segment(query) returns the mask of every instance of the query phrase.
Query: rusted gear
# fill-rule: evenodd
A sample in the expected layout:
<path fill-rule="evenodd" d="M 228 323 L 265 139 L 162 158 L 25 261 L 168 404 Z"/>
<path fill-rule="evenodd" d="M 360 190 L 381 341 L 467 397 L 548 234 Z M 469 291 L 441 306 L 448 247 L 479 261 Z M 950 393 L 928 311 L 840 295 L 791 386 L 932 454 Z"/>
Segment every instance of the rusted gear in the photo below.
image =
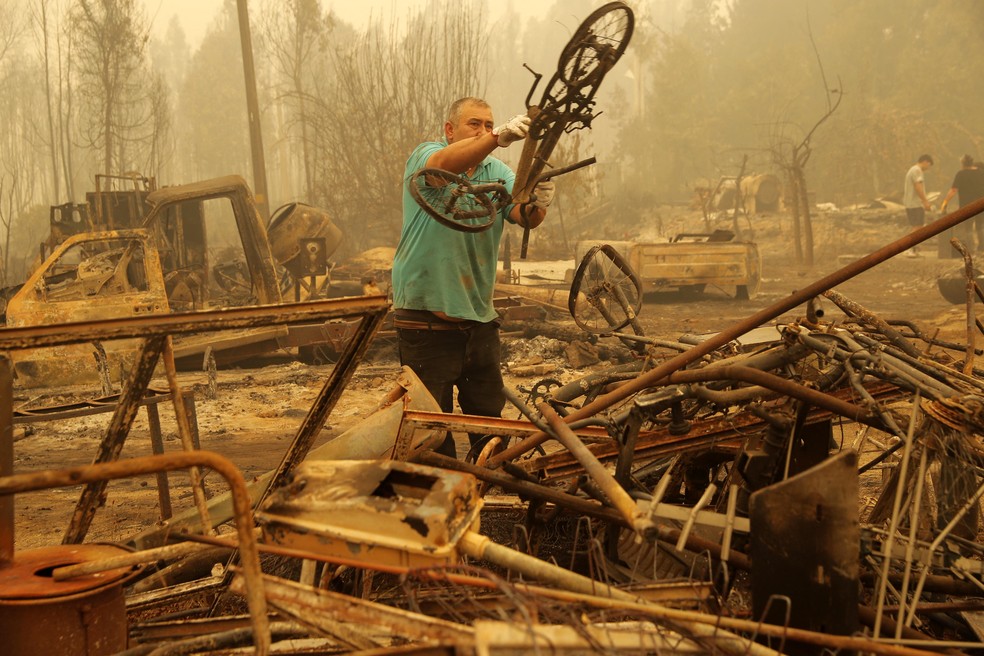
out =
<path fill-rule="evenodd" d="M 920 405 L 926 413 L 942 423 L 956 430 L 979 433 L 984 431 L 984 399 L 974 395 L 966 395 L 958 397 L 953 397 L 936 400 L 924 399 Z"/>

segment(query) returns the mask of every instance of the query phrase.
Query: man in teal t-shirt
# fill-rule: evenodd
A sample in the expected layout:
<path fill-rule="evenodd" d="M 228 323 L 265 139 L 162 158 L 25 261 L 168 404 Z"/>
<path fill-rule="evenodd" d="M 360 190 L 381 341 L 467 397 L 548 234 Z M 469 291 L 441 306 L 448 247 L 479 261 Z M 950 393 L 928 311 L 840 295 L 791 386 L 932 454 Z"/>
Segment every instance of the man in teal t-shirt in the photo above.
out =
<path fill-rule="evenodd" d="M 525 213 L 519 205 L 506 205 L 488 229 L 480 232 L 461 232 L 442 225 L 420 208 L 409 192 L 408 183 L 413 174 L 423 168 L 438 168 L 480 182 L 502 182 L 511 194 L 515 175 L 507 165 L 490 155 L 494 150 L 525 138 L 531 121 L 526 115 L 518 115 L 496 128 L 490 106 L 480 98 L 464 97 L 451 104 L 441 140 L 420 144 L 408 158 L 403 179 L 403 226 L 392 269 L 393 297 L 401 363 L 412 368 L 446 413 L 453 411 L 454 389 L 458 389 L 458 403 L 465 414 L 499 417 L 505 402 L 500 366 L 500 347 L 497 315 L 492 302 L 500 241 L 505 221 L 534 228 L 541 224 L 554 194 L 553 182 L 538 183 Z M 449 436 L 438 452 L 456 457 L 454 441 Z"/>

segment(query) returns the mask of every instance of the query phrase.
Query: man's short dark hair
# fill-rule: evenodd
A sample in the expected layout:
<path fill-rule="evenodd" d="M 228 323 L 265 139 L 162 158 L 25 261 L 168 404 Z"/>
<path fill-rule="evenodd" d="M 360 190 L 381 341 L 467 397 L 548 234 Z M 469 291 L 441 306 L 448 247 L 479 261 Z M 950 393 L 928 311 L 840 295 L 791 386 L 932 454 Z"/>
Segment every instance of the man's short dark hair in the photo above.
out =
<path fill-rule="evenodd" d="M 967 168 L 974 166 L 974 157 L 968 154 L 965 154 L 960 161 L 962 167 Z"/>
<path fill-rule="evenodd" d="M 922 154 L 924 155 L 920 155 L 917 161 L 920 162 L 927 162 L 931 165 L 934 165 L 934 161 L 932 157 L 928 154 Z"/>

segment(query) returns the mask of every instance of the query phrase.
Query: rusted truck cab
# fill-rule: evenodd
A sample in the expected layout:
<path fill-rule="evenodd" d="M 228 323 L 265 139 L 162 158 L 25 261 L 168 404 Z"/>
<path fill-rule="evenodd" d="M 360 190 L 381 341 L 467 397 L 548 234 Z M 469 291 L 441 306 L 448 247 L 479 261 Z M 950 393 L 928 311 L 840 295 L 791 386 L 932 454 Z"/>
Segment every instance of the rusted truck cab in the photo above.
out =
<path fill-rule="evenodd" d="M 132 229 L 76 234 L 62 242 L 7 303 L 7 326 L 14 327 L 60 324 L 165 313 L 170 311 L 159 254 L 147 229 Z M 79 382 L 97 380 L 99 359 L 108 357 L 105 350 L 91 344 L 19 351 L 11 354 L 19 382 L 25 386 L 51 381 Z M 109 347 L 111 352 L 133 349 L 133 345 L 120 342 Z"/>
<path fill-rule="evenodd" d="M 141 197 L 141 214 L 94 211 L 93 228 L 113 226 L 121 229 L 74 233 L 51 247 L 51 252 L 6 305 L 7 326 L 50 325 L 233 306 L 279 304 L 282 300 L 278 272 L 264 224 L 245 179 L 235 175 L 151 191 Z M 92 383 L 116 374 L 133 352 L 134 344 L 113 343 L 24 351 L 11 354 L 20 386 Z"/>

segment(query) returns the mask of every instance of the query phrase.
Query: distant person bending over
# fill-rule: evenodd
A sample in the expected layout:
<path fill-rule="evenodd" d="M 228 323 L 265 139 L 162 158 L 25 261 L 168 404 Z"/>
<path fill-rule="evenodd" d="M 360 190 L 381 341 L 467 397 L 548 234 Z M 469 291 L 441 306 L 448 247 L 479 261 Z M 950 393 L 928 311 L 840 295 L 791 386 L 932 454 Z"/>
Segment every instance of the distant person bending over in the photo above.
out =
<path fill-rule="evenodd" d="M 941 211 L 945 213 L 948 203 L 955 195 L 959 196 L 959 207 L 964 207 L 984 196 L 984 170 L 979 167 L 971 155 L 964 155 L 961 159 L 961 168 L 956 174 L 950 188 L 941 204 Z M 979 215 L 973 219 L 977 240 L 976 251 L 984 251 L 984 216 Z M 969 230 L 966 235 L 969 239 Z M 968 243 L 968 247 L 973 246 Z"/>
<path fill-rule="evenodd" d="M 403 225 L 392 268 L 393 300 L 401 363 L 414 371 L 446 413 L 453 412 L 454 388 L 458 391 L 458 403 L 464 413 L 499 418 L 505 403 L 500 365 L 499 319 L 492 302 L 500 241 L 505 221 L 532 228 L 540 226 L 554 195 L 553 182 L 537 183 L 529 207 L 511 204 L 502 209 L 490 228 L 481 232 L 462 232 L 446 227 L 427 215 L 411 196 L 408 185 L 412 174 L 423 168 L 440 168 L 478 182 L 502 180 L 511 194 L 516 174 L 504 163 L 490 154 L 526 137 L 532 120 L 521 114 L 494 128 L 493 113 L 487 101 L 465 96 L 450 105 L 441 140 L 422 143 L 411 154 L 404 170 Z M 456 458 L 455 443 L 449 434 L 437 452 Z M 471 434 L 472 445 L 481 438 Z"/>
<path fill-rule="evenodd" d="M 928 153 L 919 157 L 916 163 L 907 171 L 904 182 L 903 203 L 910 226 L 914 230 L 924 225 L 925 217 L 925 212 L 932 209 L 925 191 L 924 172 L 934 164 L 933 159 Z M 911 256 L 918 255 L 914 246 L 907 252 Z"/>

